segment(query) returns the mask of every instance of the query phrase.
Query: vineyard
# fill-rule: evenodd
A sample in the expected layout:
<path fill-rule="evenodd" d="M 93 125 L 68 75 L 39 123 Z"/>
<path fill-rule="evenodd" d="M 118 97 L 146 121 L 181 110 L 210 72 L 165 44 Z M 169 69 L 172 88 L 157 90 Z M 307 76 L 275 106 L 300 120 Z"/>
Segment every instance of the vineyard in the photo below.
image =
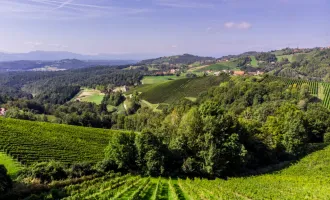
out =
<path fill-rule="evenodd" d="M 67 200 L 90 199 L 149 199 L 154 200 L 169 199 L 173 200 L 190 199 L 198 200 L 199 199 L 206 199 L 215 200 L 224 199 L 228 200 L 235 199 L 241 200 L 254 199 L 314 199 L 323 200 L 330 199 L 330 177 L 328 176 L 330 172 L 330 146 L 322 150 L 315 152 L 304 158 L 296 164 L 277 173 L 243 178 L 234 178 L 227 180 L 218 179 L 214 180 L 210 180 L 197 178 L 193 179 L 188 179 L 154 178 L 137 176 L 129 174 L 123 175 L 119 173 L 110 173 L 105 176 L 74 185 L 69 185 L 60 189 L 64 195 L 60 198 Z M 47 193 L 43 196 L 51 197 L 52 193 Z"/>
<path fill-rule="evenodd" d="M 109 137 L 117 131 L 72 126 L 47 123 L 26 121 L 20 120 L 0 118 L 0 149 L 19 161 L 24 164 L 29 164 L 36 162 L 54 160 L 60 161 L 66 163 L 71 163 L 83 161 L 89 161 L 96 162 L 102 160 L 104 156 L 103 151 L 108 144 Z"/>
<path fill-rule="evenodd" d="M 326 108 L 330 109 L 330 83 L 323 82 L 307 81 L 309 80 L 293 79 L 285 78 L 281 77 L 269 76 L 266 80 L 267 82 L 278 81 L 282 81 L 287 85 L 293 88 L 295 88 L 299 90 L 303 84 L 308 84 L 309 88 L 309 92 L 313 95 L 321 99 L 323 104 Z"/>

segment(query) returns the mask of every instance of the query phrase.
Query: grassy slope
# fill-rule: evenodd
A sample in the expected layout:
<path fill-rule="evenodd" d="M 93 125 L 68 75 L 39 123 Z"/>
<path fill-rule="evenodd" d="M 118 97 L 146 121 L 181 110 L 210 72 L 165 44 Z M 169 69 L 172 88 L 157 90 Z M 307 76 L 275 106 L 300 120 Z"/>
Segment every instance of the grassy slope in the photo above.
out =
<path fill-rule="evenodd" d="M 286 58 L 290 61 L 288 62 L 293 62 L 293 59 L 294 55 L 292 54 L 290 55 L 286 55 L 276 56 L 278 61 L 280 61 L 285 58 Z"/>
<path fill-rule="evenodd" d="M 20 161 L 27 164 L 38 161 L 46 161 L 52 159 L 68 163 L 87 161 L 97 162 L 103 158 L 103 149 L 108 145 L 109 137 L 119 131 L 82 127 L 47 123 L 10 119 L 0 118 L 0 150 L 4 151 Z"/>
<path fill-rule="evenodd" d="M 4 165 L 8 171 L 8 174 L 12 176 L 13 176 L 22 168 L 21 164 L 14 159 L 3 152 L 0 151 L 0 165 Z"/>
<path fill-rule="evenodd" d="M 236 68 L 236 63 L 232 62 L 222 62 L 224 63 L 219 63 L 213 64 L 198 70 L 196 71 L 204 71 L 211 70 L 215 71 L 224 70 L 238 70 L 237 66 Z"/>
<path fill-rule="evenodd" d="M 202 77 L 190 79 L 182 79 L 155 85 L 154 86 L 142 91 L 141 98 L 153 104 L 162 103 L 172 103 L 182 98 L 187 97 L 197 97 L 199 93 L 204 92 L 202 91 L 207 91 L 210 87 L 219 85 L 224 79 L 224 77 L 210 76 L 206 77 Z"/>
<path fill-rule="evenodd" d="M 255 57 L 256 56 L 250 56 L 251 60 L 252 60 L 251 63 L 252 67 L 258 67 L 258 63 Z"/>
<path fill-rule="evenodd" d="M 156 84 L 165 82 L 173 80 L 181 79 L 184 77 L 178 76 L 180 77 L 173 75 L 169 76 L 145 76 L 142 80 L 142 84 Z"/>
<path fill-rule="evenodd" d="M 101 103 L 103 99 L 105 94 L 98 90 L 86 88 L 84 88 L 71 100 L 77 100 L 75 99 L 80 98 L 81 101 L 86 102 L 92 102 L 98 105 L 101 104 Z"/>

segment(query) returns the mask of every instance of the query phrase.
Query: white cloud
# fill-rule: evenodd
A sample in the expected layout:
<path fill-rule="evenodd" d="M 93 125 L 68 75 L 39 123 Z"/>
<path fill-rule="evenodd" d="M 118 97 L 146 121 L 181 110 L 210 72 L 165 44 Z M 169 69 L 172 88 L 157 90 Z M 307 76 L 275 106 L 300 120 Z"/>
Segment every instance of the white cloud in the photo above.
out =
<path fill-rule="evenodd" d="M 253 26 L 249 23 L 247 22 L 243 22 L 238 24 L 237 23 L 237 28 L 242 29 L 248 29 L 252 27 Z"/>
<path fill-rule="evenodd" d="M 59 44 L 48 44 L 48 46 L 55 47 L 61 49 L 68 48 L 68 46 Z"/>
<path fill-rule="evenodd" d="M 40 46 L 44 44 L 41 42 L 35 42 L 30 41 L 23 43 L 26 45 L 32 46 L 34 48 L 38 46 Z"/>
<path fill-rule="evenodd" d="M 175 45 L 170 46 L 173 48 L 177 48 L 179 46 Z"/>
<path fill-rule="evenodd" d="M 195 1 L 189 0 L 155 0 L 156 4 L 160 6 L 163 6 L 175 8 L 213 8 L 214 6 L 213 4 L 207 3 L 203 3 Z"/>
<path fill-rule="evenodd" d="M 223 25 L 227 28 L 233 28 L 236 24 L 232 22 L 228 22 Z"/>
<path fill-rule="evenodd" d="M 77 19 L 93 18 L 104 17 L 109 17 L 127 15 L 133 15 L 148 12 L 151 10 L 140 8 L 118 7 L 108 5 L 101 5 L 99 1 L 90 1 L 94 3 L 87 4 L 83 3 L 75 3 L 78 1 L 68 0 L 26 0 L 22 1 L 14 0 L 1 0 L 0 15 L 5 17 L 12 18 L 20 18 L 27 19 L 25 18 L 40 19 L 52 19 L 56 20 Z"/>
<path fill-rule="evenodd" d="M 252 26 L 252 24 L 247 22 L 236 23 L 232 22 L 226 22 L 224 25 L 225 28 L 230 29 L 250 29 Z"/>

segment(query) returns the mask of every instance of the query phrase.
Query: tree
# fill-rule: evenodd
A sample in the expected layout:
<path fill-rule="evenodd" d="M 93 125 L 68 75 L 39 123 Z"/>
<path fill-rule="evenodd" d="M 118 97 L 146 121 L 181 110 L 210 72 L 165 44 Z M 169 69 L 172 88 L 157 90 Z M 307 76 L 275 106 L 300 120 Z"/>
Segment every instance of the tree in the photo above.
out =
<path fill-rule="evenodd" d="M 113 134 L 108 145 L 105 150 L 105 160 L 111 162 L 115 163 L 119 169 L 129 170 L 132 169 L 132 170 L 136 169 L 136 161 L 137 151 L 134 143 L 135 139 L 135 134 L 133 133 L 122 133 L 120 132 L 116 134 Z"/>
<path fill-rule="evenodd" d="M 308 135 L 306 129 L 306 121 L 303 112 L 294 105 L 289 103 L 284 103 L 281 107 L 277 109 L 274 116 L 269 116 L 266 122 L 263 126 L 261 136 L 266 144 L 272 149 L 276 150 L 278 152 L 286 153 L 290 155 L 295 156 L 302 154 L 306 143 Z"/>
<path fill-rule="evenodd" d="M 5 167 L 3 166 L 5 165 L 0 165 L 0 197 L 3 193 L 4 194 L 9 191 L 12 187 L 12 181 L 8 174 L 7 175 L 7 171 Z"/>
<path fill-rule="evenodd" d="M 135 142 L 138 154 L 137 159 L 137 163 L 142 173 L 149 175 L 158 176 L 164 173 L 165 167 L 164 168 L 165 155 L 164 148 L 160 140 L 152 133 L 146 130 L 144 130 L 141 134 L 137 135 Z"/>

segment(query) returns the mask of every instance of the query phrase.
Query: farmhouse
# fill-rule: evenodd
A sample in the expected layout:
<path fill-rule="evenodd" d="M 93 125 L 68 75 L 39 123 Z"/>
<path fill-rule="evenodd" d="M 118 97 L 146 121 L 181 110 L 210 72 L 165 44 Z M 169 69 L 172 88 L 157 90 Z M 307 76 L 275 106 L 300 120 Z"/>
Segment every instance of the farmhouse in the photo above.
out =
<path fill-rule="evenodd" d="M 0 116 L 4 116 L 5 115 L 7 110 L 5 109 L 7 108 L 0 108 Z"/>
<path fill-rule="evenodd" d="M 241 76 L 245 74 L 245 72 L 243 71 L 233 71 L 233 75 L 237 76 Z"/>

